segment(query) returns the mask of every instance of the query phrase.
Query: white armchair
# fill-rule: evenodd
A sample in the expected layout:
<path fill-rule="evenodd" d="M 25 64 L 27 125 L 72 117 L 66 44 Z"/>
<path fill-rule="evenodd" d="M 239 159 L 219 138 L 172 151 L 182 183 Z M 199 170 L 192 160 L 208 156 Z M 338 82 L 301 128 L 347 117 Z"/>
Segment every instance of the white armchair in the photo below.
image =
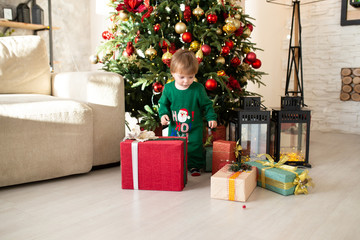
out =
<path fill-rule="evenodd" d="M 0 187 L 5 186 L 60 177 L 68 175 L 88 172 L 94 166 L 118 162 L 120 161 L 120 152 L 119 145 L 125 134 L 124 91 L 124 85 L 123 78 L 115 73 L 99 72 L 83 72 L 59 73 L 51 76 L 45 42 L 38 36 L 0 37 Z"/>

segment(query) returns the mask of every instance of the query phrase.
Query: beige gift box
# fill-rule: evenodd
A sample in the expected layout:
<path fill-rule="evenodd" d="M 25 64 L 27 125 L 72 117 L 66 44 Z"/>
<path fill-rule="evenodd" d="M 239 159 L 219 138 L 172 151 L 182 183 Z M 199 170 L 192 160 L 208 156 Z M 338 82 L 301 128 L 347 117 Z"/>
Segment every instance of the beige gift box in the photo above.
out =
<path fill-rule="evenodd" d="M 257 174 L 256 167 L 252 167 L 252 171 L 242 172 L 235 172 L 229 171 L 230 164 L 224 166 L 211 177 L 211 198 L 218 199 L 234 201 L 238 201 L 245 202 L 249 197 L 255 188 L 257 184 Z"/>

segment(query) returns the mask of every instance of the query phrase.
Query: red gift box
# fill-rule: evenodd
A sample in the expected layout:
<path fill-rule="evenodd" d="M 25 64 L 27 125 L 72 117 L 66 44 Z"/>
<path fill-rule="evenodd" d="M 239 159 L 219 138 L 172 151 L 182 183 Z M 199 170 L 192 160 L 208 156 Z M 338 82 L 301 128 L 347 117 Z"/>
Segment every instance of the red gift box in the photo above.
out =
<path fill-rule="evenodd" d="M 187 181 L 187 138 L 183 137 L 176 138 L 172 137 L 162 137 L 157 139 L 143 142 L 139 142 L 132 140 L 126 140 L 120 143 L 121 165 L 122 187 L 124 189 L 157 190 L 172 191 L 182 191 Z"/>
<path fill-rule="evenodd" d="M 236 161 L 235 153 L 236 143 L 235 141 L 218 140 L 213 142 L 213 153 L 212 170 L 212 174 L 214 174 L 219 170 L 225 165 L 231 163 L 232 161 Z"/>

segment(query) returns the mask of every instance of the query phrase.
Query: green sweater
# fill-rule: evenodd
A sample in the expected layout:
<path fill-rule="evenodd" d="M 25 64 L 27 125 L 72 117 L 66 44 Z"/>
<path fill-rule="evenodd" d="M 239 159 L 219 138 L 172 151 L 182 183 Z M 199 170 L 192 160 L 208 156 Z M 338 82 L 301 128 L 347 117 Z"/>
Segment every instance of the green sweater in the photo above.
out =
<path fill-rule="evenodd" d="M 159 101 L 159 114 L 160 118 L 164 115 L 168 115 L 170 119 L 168 136 L 184 136 L 188 138 L 188 168 L 201 168 L 205 165 L 205 160 L 203 152 L 203 117 L 205 117 L 206 121 L 217 120 L 217 116 L 212 107 L 212 102 L 208 97 L 202 84 L 194 82 L 185 90 L 180 90 L 175 87 L 175 80 L 165 85 L 162 95 Z"/>

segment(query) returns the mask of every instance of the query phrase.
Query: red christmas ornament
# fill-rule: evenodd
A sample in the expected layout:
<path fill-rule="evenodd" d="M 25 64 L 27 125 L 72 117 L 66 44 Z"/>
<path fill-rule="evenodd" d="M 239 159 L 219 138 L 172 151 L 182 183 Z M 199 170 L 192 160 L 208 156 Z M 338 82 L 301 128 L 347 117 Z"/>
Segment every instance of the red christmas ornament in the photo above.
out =
<path fill-rule="evenodd" d="M 261 62 L 259 59 L 257 59 L 251 64 L 253 68 L 257 69 L 260 68 L 262 63 Z"/>
<path fill-rule="evenodd" d="M 205 88 L 210 91 L 212 91 L 216 89 L 217 87 L 217 83 L 214 79 L 210 78 L 212 79 L 208 79 L 205 84 Z"/>
<path fill-rule="evenodd" d="M 158 22 L 157 24 L 154 25 L 154 30 L 156 34 L 159 30 L 160 30 L 161 26 Z"/>
<path fill-rule="evenodd" d="M 118 11 L 123 10 L 127 10 L 129 12 L 133 12 L 135 13 L 140 12 L 140 13 L 144 11 L 146 8 L 147 7 L 143 4 L 143 0 L 124 0 L 124 2 L 123 4 L 119 4 L 116 9 Z"/>
<path fill-rule="evenodd" d="M 191 11 L 192 13 L 190 6 L 185 6 L 184 14 L 184 18 L 188 23 L 191 19 L 191 13 L 192 15 Z"/>
<path fill-rule="evenodd" d="M 161 42 L 159 42 L 160 49 L 161 47 L 164 51 L 165 48 L 165 53 L 168 46 L 167 42 L 164 40 Z"/>
<path fill-rule="evenodd" d="M 209 14 L 207 17 L 207 19 L 208 23 L 213 24 L 215 24 L 217 22 L 218 18 L 216 14 Z"/>
<path fill-rule="evenodd" d="M 243 205 L 242 208 L 245 209 L 246 209 L 246 205 Z"/>
<path fill-rule="evenodd" d="M 169 52 L 172 54 L 173 54 L 177 51 L 175 43 L 171 43 L 171 44 L 169 48 Z"/>
<path fill-rule="evenodd" d="M 184 34 L 183 32 L 182 39 L 183 41 L 187 43 L 190 43 L 192 40 L 192 34 L 189 32 L 185 32 Z"/>
<path fill-rule="evenodd" d="M 226 46 L 223 46 L 221 51 L 221 55 L 226 56 L 230 53 L 230 48 Z"/>
<path fill-rule="evenodd" d="M 128 42 L 127 45 L 126 50 L 126 54 L 127 52 L 128 56 L 131 56 L 134 52 L 135 48 L 133 47 L 133 43 L 132 42 Z"/>
<path fill-rule="evenodd" d="M 251 62 L 246 59 L 245 57 L 243 60 L 243 62 L 248 64 L 251 65 Z"/>
<path fill-rule="evenodd" d="M 249 52 L 248 54 L 247 52 L 246 59 L 251 63 L 253 63 L 256 59 L 256 54 L 253 52 Z"/>
<path fill-rule="evenodd" d="M 244 28 L 241 26 L 234 32 L 235 36 L 239 37 L 240 36 L 243 34 Z"/>
<path fill-rule="evenodd" d="M 138 35 L 136 38 L 135 36 L 134 42 L 137 43 L 139 43 L 137 42 L 141 39 L 140 38 Z"/>
<path fill-rule="evenodd" d="M 253 26 L 254 25 L 250 24 L 245 25 L 247 26 L 247 29 L 248 27 L 251 32 L 253 31 Z"/>
<path fill-rule="evenodd" d="M 240 90 L 241 92 L 241 87 L 238 81 L 232 76 L 231 75 L 228 79 L 228 82 L 226 83 L 227 87 L 231 90 L 236 90 L 234 91 Z"/>
<path fill-rule="evenodd" d="M 201 47 L 201 49 L 204 55 L 205 56 L 209 55 L 211 52 L 211 47 L 209 45 L 205 44 L 204 43 Z"/>
<path fill-rule="evenodd" d="M 230 40 L 229 40 L 225 42 L 225 44 L 228 48 L 229 46 L 230 51 L 234 46 L 234 42 Z"/>
<path fill-rule="evenodd" d="M 153 90 L 156 92 L 162 92 L 163 88 L 163 86 L 160 82 L 157 82 L 153 83 Z"/>
<path fill-rule="evenodd" d="M 112 38 L 113 37 L 112 33 L 111 33 L 108 31 L 104 31 L 102 34 L 102 36 L 104 40 L 108 40 Z"/>
<path fill-rule="evenodd" d="M 235 57 L 231 59 L 230 63 L 232 67 L 236 67 L 240 65 L 241 61 L 238 57 Z"/>

